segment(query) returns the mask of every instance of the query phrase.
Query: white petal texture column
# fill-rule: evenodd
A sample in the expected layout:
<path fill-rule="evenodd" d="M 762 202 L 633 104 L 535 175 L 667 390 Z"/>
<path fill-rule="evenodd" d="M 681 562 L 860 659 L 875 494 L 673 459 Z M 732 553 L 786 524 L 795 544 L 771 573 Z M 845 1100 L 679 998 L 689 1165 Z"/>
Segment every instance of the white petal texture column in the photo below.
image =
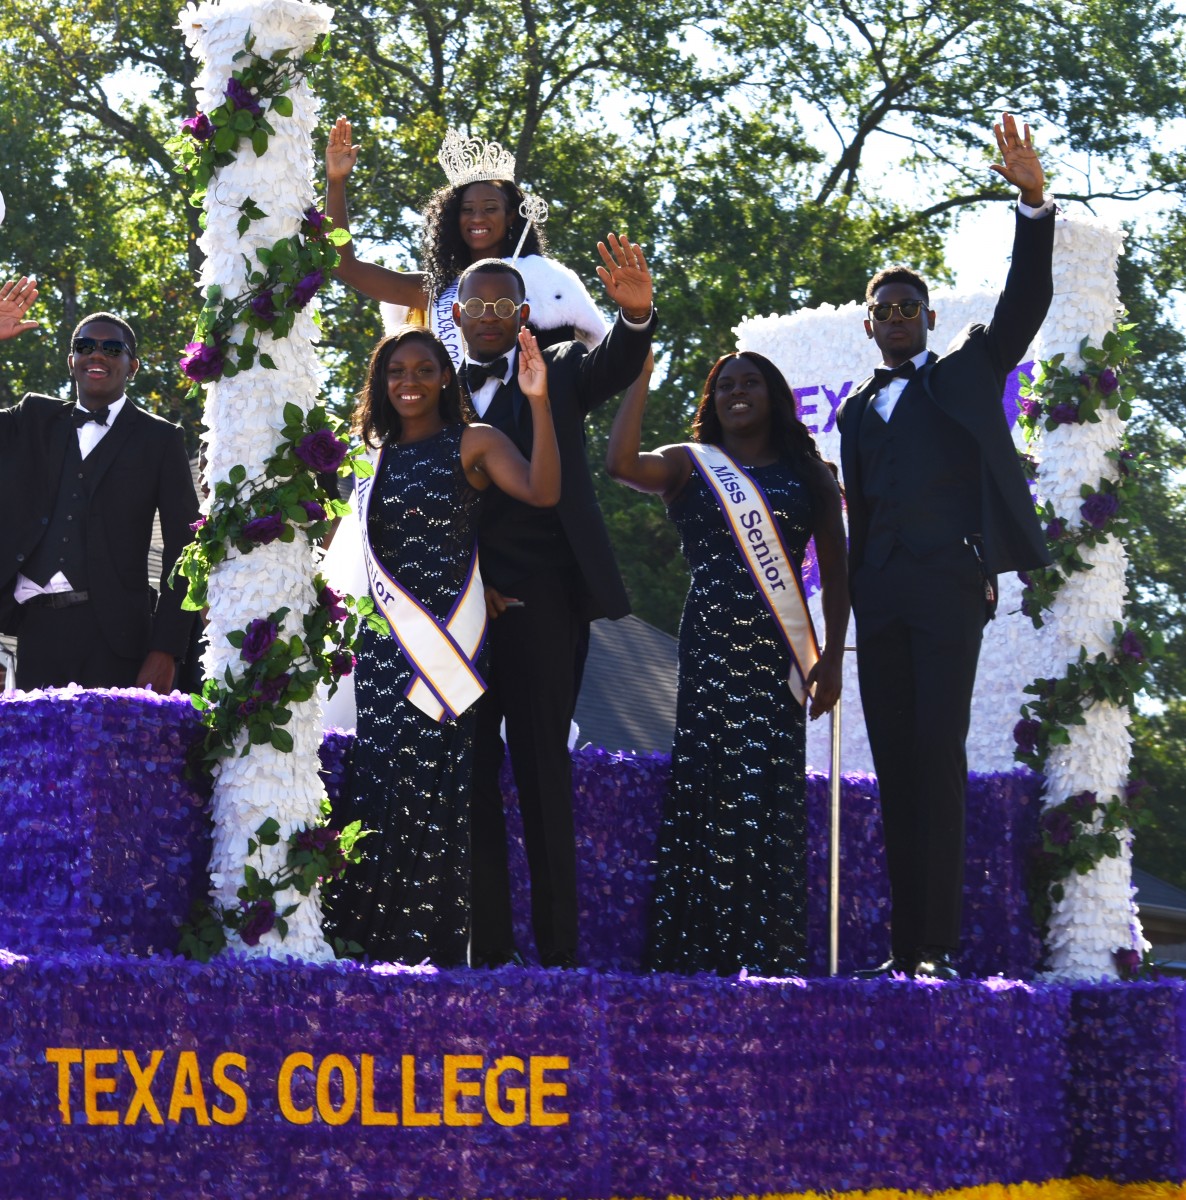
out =
<path fill-rule="evenodd" d="M 1122 233 L 1102 224 L 1079 218 L 1057 222 L 1054 265 L 1054 302 L 1038 341 L 1039 358 L 1046 360 L 1061 352 L 1065 365 L 1075 372 L 1084 365 L 1079 353 L 1084 338 L 1096 347 L 1116 324 L 1121 310 L 1115 265 L 1122 250 Z M 1114 951 L 1141 944 L 1131 885 L 1131 847 L 1127 843 L 1118 857 L 1106 857 L 1086 875 L 1072 874 L 1063 881 L 1064 897 L 1054 905 L 1047 932 L 1050 973 L 1067 978 L 1115 977 Z M 1056 677 L 1086 649 L 1089 656 L 1114 653 L 1114 623 L 1124 615 L 1126 554 L 1123 544 L 1113 536 L 1095 547 L 1084 547 L 1080 554 L 1092 569 L 1072 573 L 1059 590 L 1042 631 L 1049 671 Z M 1070 745 L 1052 747 L 1045 763 L 1047 807 L 1083 792 L 1095 792 L 1101 801 L 1125 793 L 1130 753 L 1127 709 L 1103 700 L 1087 705 L 1084 725 L 1070 727 Z M 1083 525 L 1081 487 L 1117 478 L 1117 464 L 1108 454 L 1120 449 L 1124 423 L 1116 411 L 1101 407 L 1099 423 L 1064 424 L 1042 432 L 1039 444 L 1038 491 L 1072 530 Z"/>
<path fill-rule="evenodd" d="M 264 154 L 257 157 L 249 141 L 243 141 L 233 161 L 216 172 L 205 197 L 206 230 L 199 242 L 206 257 L 201 279 L 203 290 L 216 283 L 229 298 L 247 291 L 245 259 L 254 262 L 256 250 L 298 233 L 303 213 L 314 203 L 311 139 L 319 104 L 303 80 L 285 94 L 292 103 L 292 115 L 268 115 L 275 131 Z M 287 837 L 296 829 L 317 823 L 323 790 L 317 772 L 322 720 L 316 698 L 291 705 L 291 753 L 266 744 L 252 746 L 250 754 L 221 759 L 215 768 L 212 894 L 216 903 L 233 909 L 248 855 L 248 839 L 265 819 L 273 816 L 280 825 L 280 845 L 264 848 L 264 874 L 284 859 Z M 211 490 L 241 463 L 249 482 L 262 476 L 264 463 L 279 444 L 286 402 L 308 412 L 320 391 L 320 374 L 312 343 L 316 333 L 311 304 L 297 315 L 290 336 L 274 339 L 267 332 L 258 334 L 261 354 L 269 356 L 277 369 L 256 364 L 244 372 L 206 385 L 206 480 Z M 227 560 L 215 566 L 209 581 L 209 646 L 204 663 L 208 678 L 240 673 L 244 663 L 226 635 L 284 606 L 290 610 L 280 631 L 285 638 L 302 633 L 301 616 L 315 604 L 314 567 L 308 539 L 300 535 L 290 542 L 274 541 L 243 554 L 232 548 Z M 225 0 L 186 7 L 179 21 L 190 50 L 201 63 L 195 84 L 199 109 L 207 113 L 223 102 L 232 71 L 245 65 L 240 55 L 250 34 L 255 55 L 266 59 L 286 50 L 298 57 L 328 30 L 332 12 L 327 6 L 290 0 Z M 333 957 L 322 937 L 316 891 L 289 916 L 287 937 L 270 930 L 251 948 L 231 933 L 228 944 L 234 951 L 322 959 Z M 248 198 L 266 215 L 239 232 L 241 210 Z M 278 894 L 278 908 L 303 900 L 296 892 Z M 230 340 L 240 341 L 246 329 L 239 325 Z"/>

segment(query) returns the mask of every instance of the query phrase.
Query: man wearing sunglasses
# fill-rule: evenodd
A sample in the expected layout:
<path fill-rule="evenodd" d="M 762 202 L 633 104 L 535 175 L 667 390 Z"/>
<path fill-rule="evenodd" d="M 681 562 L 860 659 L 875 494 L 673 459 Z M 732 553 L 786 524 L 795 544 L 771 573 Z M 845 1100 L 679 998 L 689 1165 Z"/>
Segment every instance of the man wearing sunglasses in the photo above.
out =
<path fill-rule="evenodd" d="M 567 743 L 592 617 L 624 617 L 630 608 L 595 494 L 585 453 L 585 419 L 590 411 L 627 387 L 640 374 L 650 348 L 654 321 L 651 277 L 639 246 L 612 235 L 598 247 L 603 261 L 597 272 L 619 315 L 607 338 L 591 351 L 578 341 L 545 347 L 549 394 L 561 459 L 563 495 L 555 509 L 536 509 L 488 489 L 479 536 L 480 561 L 491 622 L 488 635 L 487 691 L 479 702 L 471 791 L 471 965 L 487 967 L 520 960 L 513 938 L 506 833 L 499 780 L 504 751 L 499 725 L 505 717 L 507 745 L 519 795 L 531 886 L 533 932 L 543 966 L 576 966 L 578 922 L 571 758 Z M 518 386 L 514 357 L 519 326 L 531 316 L 521 275 L 502 260 L 483 260 L 462 273 L 454 315 L 467 349 L 461 382 L 479 419 L 504 431 L 526 456 L 531 450 L 531 415 Z"/>
<path fill-rule="evenodd" d="M 0 631 L 17 635 L 17 687 L 24 690 L 43 687 L 145 687 L 164 694 L 173 688 L 176 659 L 184 654 L 194 614 L 181 609 L 186 580 L 168 587 L 168 577 L 197 517 L 197 501 L 180 428 L 137 407 L 125 393 L 139 366 L 134 332 L 124 320 L 107 312 L 87 315 L 74 330 L 68 362 L 78 403 L 30 393 L 0 415 L 0 521 Z M 14 336 L 37 323 L 22 320 L 37 293 L 32 281 L 20 280 L 0 288 L 0 339 Z M 158 601 L 147 579 L 147 560 L 155 515 L 159 514 L 163 541 L 163 567 Z"/>
<path fill-rule="evenodd" d="M 972 325 L 942 357 L 926 348 L 937 319 L 924 280 L 910 268 L 892 267 L 877 273 L 868 285 L 865 330 L 882 355 L 882 366 L 851 395 L 840 414 L 841 454 L 849 517 L 850 574 L 861 698 L 878 781 L 891 892 L 891 958 L 858 976 L 902 974 L 941 979 L 958 978 L 964 855 L 965 744 L 983 626 L 996 610 L 996 573 L 1037 568 L 1050 560 L 1001 404 L 1006 379 L 1040 328 L 1052 296 L 1051 261 L 1056 210 L 1043 193 L 1044 175 L 1029 134 L 1007 113 L 994 131 L 1002 162 L 992 168 L 1020 191 L 1011 266 L 989 325 Z"/>

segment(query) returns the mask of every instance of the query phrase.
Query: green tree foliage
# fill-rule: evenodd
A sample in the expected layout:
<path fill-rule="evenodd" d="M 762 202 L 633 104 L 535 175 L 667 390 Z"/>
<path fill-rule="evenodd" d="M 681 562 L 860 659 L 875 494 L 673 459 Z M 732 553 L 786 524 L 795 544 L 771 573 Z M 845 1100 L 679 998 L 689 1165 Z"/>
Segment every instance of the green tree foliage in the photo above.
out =
<path fill-rule="evenodd" d="M 1174 5 L 1160 0 L 1054 0 L 1042 6 L 1001 5 L 998 0 L 822 0 L 808 7 L 755 0 L 604 0 L 596 5 L 565 0 L 344 1 L 336 6 L 334 48 L 311 82 L 324 99 L 325 124 L 340 111 L 350 117 L 364 149 L 352 180 L 353 227 L 367 253 L 384 246 L 389 265 L 413 268 L 419 260 L 419 210 L 443 180 L 435 155 L 449 125 L 502 143 L 516 153 L 520 176 L 549 201 L 551 250 L 597 290 L 594 243 L 613 228 L 643 241 L 657 278 L 661 323 L 647 429 L 652 445 L 683 438 L 705 375 L 743 316 L 856 299 L 872 270 L 905 259 L 945 282 L 944 241 L 963 211 L 1012 199 L 990 170 L 990 120 L 1006 107 L 1032 121 L 1057 195 L 1088 204 L 1103 197 L 1180 196 L 1186 183 L 1182 152 L 1166 152 L 1164 131 L 1182 116 L 1183 31 Z M 191 109 L 194 66 L 178 33 L 176 0 L 24 0 L 0 10 L 0 182 L 10 213 L 0 232 L 0 268 L 40 277 L 42 334 L 0 346 L 0 403 L 11 403 L 24 389 L 57 390 L 65 386 L 65 337 L 81 312 L 111 306 L 139 322 L 145 360 L 137 395 L 196 430 L 199 414 L 184 405 L 175 362 L 196 318 L 197 213 L 184 204 L 164 143 Z M 1122 285 L 1144 338 L 1144 406 L 1133 432 L 1152 460 L 1143 499 L 1148 536 L 1132 549 L 1134 603 L 1166 631 L 1169 650 L 1154 672 L 1161 709 L 1138 720 L 1139 763 L 1180 795 L 1185 656 L 1179 611 L 1186 588 L 1182 484 L 1183 344 L 1175 324 L 1159 320 L 1186 280 L 1186 234 L 1180 214 L 1133 236 Z M 674 535 L 658 503 L 602 480 L 602 498 L 638 613 L 669 629 L 676 622 L 686 580 Z M 347 408 L 380 325 L 374 305 L 339 286 L 326 297 L 324 356 L 335 401 Z M 592 424 L 589 453 L 597 461 L 611 412 Z"/>

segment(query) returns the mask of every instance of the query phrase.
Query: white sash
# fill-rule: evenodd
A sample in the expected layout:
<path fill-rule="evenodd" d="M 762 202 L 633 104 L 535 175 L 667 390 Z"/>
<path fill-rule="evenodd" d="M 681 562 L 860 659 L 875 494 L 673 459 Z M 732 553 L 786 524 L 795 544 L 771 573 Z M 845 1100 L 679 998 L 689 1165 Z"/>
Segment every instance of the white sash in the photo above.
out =
<path fill-rule="evenodd" d="M 464 348 L 459 329 L 455 323 L 452 310 L 458 294 L 458 280 L 456 279 L 444 288 L 433 304 L 429 314 L 429 320 L 431 329 L 445 346 L 455 369 L 460 369 L 464 359 Z"/>
<path fill-rule="evenodd" d="M 433 720 L 455 719 L 478 699 L 487 687 L 473 666 L 483 643 L 487 621 L 483 584 L 479 573 L 476 543 L 465 581 L 444 625 L 386 571 L 375 556 L 368 540 L 368 508 L 374 482 L 379 478 L 383 455 L 380 449 L 372 477 L 356 480 L 356 500 L 364 558 L 371 594 L 415 674 L 404 693 L 408 700 Z"/>
<path fill-rule="evenodd" d="M 798 570 L 786 550 L 777 522 L 757 481 L 717 446 L 699 443 L 685 444 L 692 462 L 718 502 L 738 550 L 792 657 L 788 685 L 800 705 L 807 702 L 806 678 L 819 658 L 819 649 Z"/>

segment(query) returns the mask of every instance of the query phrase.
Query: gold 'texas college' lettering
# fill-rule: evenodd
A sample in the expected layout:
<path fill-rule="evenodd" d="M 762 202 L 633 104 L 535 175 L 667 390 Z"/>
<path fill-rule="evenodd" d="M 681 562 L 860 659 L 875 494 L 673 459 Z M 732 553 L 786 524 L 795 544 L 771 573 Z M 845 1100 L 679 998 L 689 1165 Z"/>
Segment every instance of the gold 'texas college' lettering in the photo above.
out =
<path fill-rule="evenodd" d="M 563 1076 L 571 1062 L 566 1056 L 499 1057 L 488 1065 L 481 1055 L 443 1055 L 440 1089 L 429 1099 L 425 1083 L 417 1080 L 416 1056 L 401 1056 L 398 1106 L 376 1104 L 375 1056 L 331 1054 L 317 1060 L 308 1052 L 294 1052 L 284 1059 L 277 1078 L 277 1099 L 282 1116 L 290 1123 L 342 1125 L 425 1127 L 479 1125 L 488 1119 L 499 1125 L 559 1126 L 569 1123 L 569 1114 L 557 1108 L 569 1091 Z M 187 1112 L 196 1125 L 238 1125 L 247 1117 L 246 1056 L 228 1051 L 217 1056 L 205 1078 L 195 1051 L 180 1051 L 171 1067 L 161 1070 L 166 1053 L 160 1049 L 140 1054 L 130 1049 L 47 1047 L 46 1063 L 57 1067 L 58 1108 L 62 1124 L 116 1125 L 179 1123 Z M 124 1108 L 114 1098 L 123 1076 L 130 1080 L 133 1091 Z"/>

